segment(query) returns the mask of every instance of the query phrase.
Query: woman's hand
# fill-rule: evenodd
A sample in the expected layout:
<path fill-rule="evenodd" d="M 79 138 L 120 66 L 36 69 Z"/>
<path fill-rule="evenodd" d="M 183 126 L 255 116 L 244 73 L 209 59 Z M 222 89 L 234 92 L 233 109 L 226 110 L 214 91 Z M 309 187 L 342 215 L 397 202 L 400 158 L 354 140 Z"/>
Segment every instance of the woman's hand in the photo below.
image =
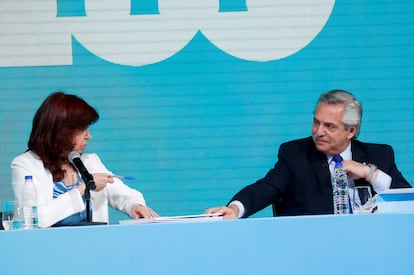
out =
<path fill-rule="evenodd" d="M 114 178 L 110 174 L 106 173 L 96 173 L 91 175 L 93 176 L 96 188 L 93 190 L 92 191 L 98 192 L 104 189 L 108 183 L 112 183 L 114 182 Z"/>
<path fill-rule="evenodd" d="M 134 204 L 132 207 L 131 212 L 132 217 L 135 218 L 152 218 L 159 217 L 159 215 L 154 211 L 150 208 L 146 206 L 138 204 Z"/>

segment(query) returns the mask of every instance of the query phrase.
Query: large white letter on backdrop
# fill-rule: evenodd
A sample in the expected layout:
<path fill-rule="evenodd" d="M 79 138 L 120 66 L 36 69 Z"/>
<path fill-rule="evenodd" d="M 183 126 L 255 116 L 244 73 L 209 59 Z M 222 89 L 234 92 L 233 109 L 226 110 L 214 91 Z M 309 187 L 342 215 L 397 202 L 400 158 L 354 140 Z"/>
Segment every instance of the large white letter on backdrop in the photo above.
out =
<path fill-rule="evenodd" d="M 56 0 L 40 0 L 10 1 L 0 0 L 0 66 L 72 65 L 72 54 L 71 39 L 72 35 L 87 49 L 97 56 L 112 63 L 135 66 L 157 63 L 175 54 L 188 44 L 197 32 L 201 31 L 215 46 L 232 56 L 249 61 L 271 61 L 286 57 L 302 49 L 316 37 L 326 23 L 332 11 L 335 0 L 246 0 L 246 10 L 220 11 L 220 5 L 226 0 L 158 0 L 158 14 L 139 14 L 131 15 L 131 0 L 84 0 L 86 14 L 79 16 L 57 17 Z"/>

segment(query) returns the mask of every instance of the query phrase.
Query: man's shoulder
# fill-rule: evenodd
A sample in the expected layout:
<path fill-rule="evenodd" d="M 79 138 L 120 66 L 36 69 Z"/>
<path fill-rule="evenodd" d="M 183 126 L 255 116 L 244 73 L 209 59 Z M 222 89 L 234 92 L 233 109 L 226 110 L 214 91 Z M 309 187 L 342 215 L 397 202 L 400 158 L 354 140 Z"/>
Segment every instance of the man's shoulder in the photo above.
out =
<path fill-rule="evenodd" d="M 284 152 L 289 154 L 290 155 L 300 154 L 309 152 L 315 149 L 314 143 L 312 137 L 305 137 L 307 138 L 302 138 L 288 141 L 281 144 L 279 150 L 281 153 Z"/>
<path fill-rule="evenodd" d="M 304 138 L 296 139 L 285 142 L 281 144 L 281 146 L 286 147 L 295 147 L 310 146 L 308 145 L 313 144 L 313 141 L 311 137 L 308 137 Z"/>
<path fill-rule="evenodd" d="M 368 142 L 364 142 L 357 140 L 353 140 L 352 142 L 352 146 L 354 147 L 358 147 L 362 148 L 366 150 L 392 150 L 392 146 L 388 144 L 374 143 Z"/>

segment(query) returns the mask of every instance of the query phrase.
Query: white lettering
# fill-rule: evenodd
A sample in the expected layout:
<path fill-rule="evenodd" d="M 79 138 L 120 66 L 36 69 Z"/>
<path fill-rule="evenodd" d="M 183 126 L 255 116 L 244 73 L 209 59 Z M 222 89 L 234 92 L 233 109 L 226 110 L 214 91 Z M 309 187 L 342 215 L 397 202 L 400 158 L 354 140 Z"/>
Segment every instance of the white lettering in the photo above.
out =
<path fill-rule="evenodd" d="M 0 1 L 0 66 L 22 66 L 69 65 L 73 63 L 71 41 L 72 35 L 90 52 L 109 62 L 126 65 L 137 66 L 156 63 L 171 57 L 185 47 L 199 31 L 216 46 L 223 51 L 237 58 L 253 61 L 271 61 L 286 57 L 302 49 L 316 37 L 327 21 L 333 8 L 335 0 L 246 0 L 247 11 L 219 12 L 219 0 L 158 0 L 159 14 L 148 14 L 130 15 L 131 0 L 85 0 L 86 16 L 57 17 L 56 0 L 25 1 Z"/>

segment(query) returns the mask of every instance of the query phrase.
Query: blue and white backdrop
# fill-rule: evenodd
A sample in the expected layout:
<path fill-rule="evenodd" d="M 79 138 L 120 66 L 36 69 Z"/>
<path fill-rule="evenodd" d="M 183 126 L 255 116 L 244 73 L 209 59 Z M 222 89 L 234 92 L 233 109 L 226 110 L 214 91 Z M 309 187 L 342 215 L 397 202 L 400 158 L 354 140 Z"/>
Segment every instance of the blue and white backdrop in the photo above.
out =
<path fill-rule="evenodd" d="M 264 175 L 275 162 L 278 147 L 282 142 L 310 135 L 314 103 L 320 93 L 335 88 L 345 89 L 355 94 L 365 106 L 360 140 L 390 144 L 395 148 L 397 165 L 410 182 L 414 184 L 414 54 L 414 2 L 407 0 L 394 1 L 378 0 L 61 0 L 28 0 L 12 1 L 0 0 L 0 200 L 13 198 L 10 173 L 10 160 L 26 150 L 33 114 L 45 97 L 54 91 L 61 90 L 81 96 L 99 111 L 101 118 L 91 129 L 93 137 L 87 148 L 87 152 L 97 152 L 109 169 L 115 173 L 135 176 L 137 180 L 126 183 L 143 192 L 149 205 L 162 215 L 200 214 L 208 207 L 225 204 L 236 191 Z M 111 211 L 111 223 L 126 217 Z M 255 216 L 272 216 L 269 207 Z"/>

